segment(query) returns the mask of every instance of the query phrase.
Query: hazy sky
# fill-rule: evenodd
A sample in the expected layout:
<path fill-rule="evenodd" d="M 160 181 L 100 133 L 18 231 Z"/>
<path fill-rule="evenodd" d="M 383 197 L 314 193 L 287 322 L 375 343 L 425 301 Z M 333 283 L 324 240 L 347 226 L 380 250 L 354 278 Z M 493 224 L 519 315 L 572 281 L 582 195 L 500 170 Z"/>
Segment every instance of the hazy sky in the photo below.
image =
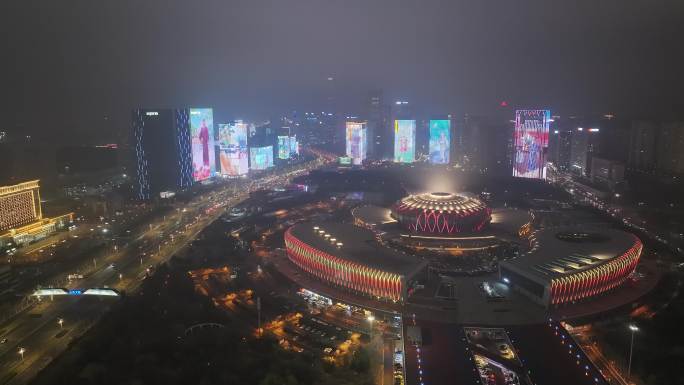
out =
<path fill-rule="evenodd" d="M 4 0 L 0 6 L 0 30 L 2 39 L 0 127 L 48 132 L 53 136 L 81 141 L 115 140 L 115 134 L 129 127 L 130 109 L 139 106 L 213 106 L 216 120 L 263 117 L 288 109 L 322 109 L 325 93 L 335 92 L 339 108 L 361 115 L 370 89 L 383 89 L 388 99 L 408 99 L 420 113 L 485 113 L 503 99 L 516 107 L 547 107 L 559 114 L 605 112 L 638 115 L 684 111 L 684 1 L 574 0 L 533 1 L 523 0 L 419 0 L 303 0 L 187 1 L 153 0 L 16 1 Z"/>

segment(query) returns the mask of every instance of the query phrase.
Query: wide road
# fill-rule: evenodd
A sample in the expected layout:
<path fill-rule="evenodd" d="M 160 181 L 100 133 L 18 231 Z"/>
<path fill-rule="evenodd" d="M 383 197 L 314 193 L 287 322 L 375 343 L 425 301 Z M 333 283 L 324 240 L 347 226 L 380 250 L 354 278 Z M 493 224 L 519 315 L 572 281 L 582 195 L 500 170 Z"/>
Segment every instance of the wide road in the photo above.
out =
<path fill-rule="evenodd" d="M 262 178 L 235 191 L 231 188 L 212 192 L 199 196 L 186 205 L 165 216 L 162 220 L 151 223 L 127 245 L 96 261 L 88 275 L 84 279 L 70 283 L 69 288 L 113 287 L 130 295 L 136 291 L 146 274 L 148 266 L 163 263 L 191 241 L 205 228 L 230 208 L 248 197 L 249 191 L 257 188 L 273 188 L 287 184 L 292 177 L 320 166 L 322 161 L 317 160 L 302 165 L 295 169 Z M 95 298 L 79 296 L 59 296 L 54 298 L 43 298 L 40 303 L 8 320 L 0 326 L 0 338 L 7 338 L 7 342 L 0 345 L 0 384 L 25 384 L 50 362 L 67 348 L 69 342 L 84 333 L 104 315 L 116 298 Z M 25 349 L 23 356 L 19 354 L 20 347 Z"/>

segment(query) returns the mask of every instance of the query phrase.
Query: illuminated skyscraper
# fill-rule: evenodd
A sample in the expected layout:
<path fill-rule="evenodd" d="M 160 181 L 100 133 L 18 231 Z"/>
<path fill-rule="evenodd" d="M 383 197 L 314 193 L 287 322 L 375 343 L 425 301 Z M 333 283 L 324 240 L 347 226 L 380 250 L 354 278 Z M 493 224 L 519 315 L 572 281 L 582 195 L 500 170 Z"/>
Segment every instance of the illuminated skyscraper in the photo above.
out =
<path fill-rule="evenodd" d="M 513 142 L 515 154 L 513 164 L 513 176 L 526 178 L 541 179 L 545 179 L 546 163 L 546 154 L 548 146 L 549 126 L 551 116 L 549 110 L 517 110 L 515 117 L 514 141 Z"/>
<path fill-rule="evenodd" d="M 361 165 L 367 156 L 367 122 L 346 121 L 345 134 L 346 138 L 345 140 L 346 156 L 351 158 L 354 165 Z"/>
<path fill-rule="evenodd" d="M 630 135 L 630 145 L 628 155 L 628 165 L 632 168 L 638 170 L 651 172 L 655 170 L 656 166 L 657 125 L 655 122 L 643 121 L 636 121 L 632 123 Z"/>
<path fill-rule="evenodd" d="M 371 94 L 369 99 L 368 122 L 368 134 L 367 138 L 368 150 L 368 157 L 372 159 L 383 159 L 392 157 L 393 147 L 393 131 L 389 119 L 389 107 L 385 104 L 382 91 L 376 91 Z"/>
<path fill-rule="evenodd" d="M 144 200 L 155 198 L 161 192 L 169 190 L 176 190 L 190 187 L 193 183 L 192 160 L 190 141 L 189 118 L 189 109 L 135 109 L 132 115 L 132 125 L 135 142 L 137 180 L 136 194 L 139 199 Z"/>

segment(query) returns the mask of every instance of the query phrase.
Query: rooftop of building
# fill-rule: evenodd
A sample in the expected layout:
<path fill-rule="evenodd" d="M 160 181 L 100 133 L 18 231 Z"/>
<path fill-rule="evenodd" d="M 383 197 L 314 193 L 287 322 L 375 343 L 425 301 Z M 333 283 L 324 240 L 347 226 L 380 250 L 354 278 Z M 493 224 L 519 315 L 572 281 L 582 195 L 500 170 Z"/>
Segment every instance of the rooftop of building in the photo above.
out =
<path fill-rule="evenodd" d="M 635 235 L 621 230 L 594 226 L 563 226 L 540 229 L 530 235 L 531 249 L 527 252 L 515 258 L 502 262 L 502 265 L 527 274 L 543 281 L 591 269 L 606 263 L 621 255 L 640 242 Z"/>
<path fill-rule="evenodd" d="M 391 215 L 391 209 L 383 207 L 371 205 L 365 205 L 357 207 L 352 210 L 352 214 L 354 218 L 363 222 L 368 225 L 373 226 L 378 226 L 397 222 Z"/>
<path fill-rule="evenodd" d="M 29 181 L 20 183 L 13 185 L 4 186 L 0 186 L 0 196 L 9 195 L 28 190 L 35 189 L 39 188 L 39 180 L 33 180 Z"/>
<path fill-rule="evenodd" d="M 397 208 L 401 210 L 410 210 L 415 209 L 426 210 L 424 209 L 446 212 L 454 212 L 458 213 L 469 212 L 475 212 L 486 208 L 486 204 L 478 199 L 454 193 L 446 192 L 432 192 L 406 196 L 397 203 Z"/>
<path fill-rule="evenodd" d="M 383 246 L 376 240 L 375 235 L 372 231 L 352 224 L 329 222 L 310 222 L 293 225 L 289 230 L 293 236 L 312 247 L 331 255 L 372 268 L 409 277 L 413 276 L 425 266 L 426 262 L 422 261 L 416 257 Z"/>

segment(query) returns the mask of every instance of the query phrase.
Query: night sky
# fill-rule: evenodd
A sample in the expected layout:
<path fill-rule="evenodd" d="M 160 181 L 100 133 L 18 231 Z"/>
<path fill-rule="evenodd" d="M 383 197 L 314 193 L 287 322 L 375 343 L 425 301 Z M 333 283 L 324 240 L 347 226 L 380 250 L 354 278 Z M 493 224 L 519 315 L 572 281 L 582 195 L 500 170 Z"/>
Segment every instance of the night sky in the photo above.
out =
<path fill-rule="evenodd" d="M 335 94 L 339 110 L 362 114 L 370 90 L 383 89 L 388 100 L 409 99 L 419 114 L 464 113 L 485 114 L 504 99 L 515 107 L 547 107 L 560 114 L 616 113 L 634 116 L 671 115 L 684 112 L 684 0 L 634 1 L 624 0 L 558 1 L 496 0 L 445 1 L 369 0 L 180 1 L 160 0 L 115 1 L 2 1 L 0 8 L 0 30 L 2 37 L 0 128 L 84 143 L 116 140 L 130 125 L 130 109 L 139 106 L 206 106 L 215 108 L 216 120 L 265 118 L 287 110 L 322 110 L 327 93 Z"/>

